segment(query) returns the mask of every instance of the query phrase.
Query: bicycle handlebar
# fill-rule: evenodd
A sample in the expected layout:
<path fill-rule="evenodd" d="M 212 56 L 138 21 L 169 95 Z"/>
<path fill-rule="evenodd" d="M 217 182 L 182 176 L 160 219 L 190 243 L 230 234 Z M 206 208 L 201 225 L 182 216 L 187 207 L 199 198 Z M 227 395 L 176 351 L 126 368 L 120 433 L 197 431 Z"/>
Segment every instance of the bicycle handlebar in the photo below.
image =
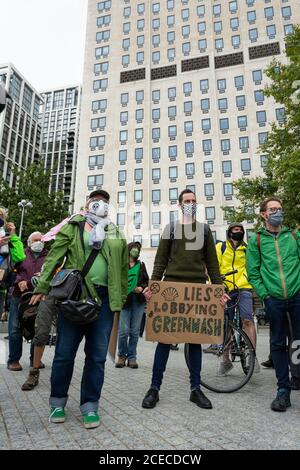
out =
<path fill-rule="evenodd" d="M 228 272 L 222 275 L 221 276 L 223 280 L 227 279 L 225 278 L 232 275 L 238 273 L 238 270 L 234 270 L 229 272 Z"/>

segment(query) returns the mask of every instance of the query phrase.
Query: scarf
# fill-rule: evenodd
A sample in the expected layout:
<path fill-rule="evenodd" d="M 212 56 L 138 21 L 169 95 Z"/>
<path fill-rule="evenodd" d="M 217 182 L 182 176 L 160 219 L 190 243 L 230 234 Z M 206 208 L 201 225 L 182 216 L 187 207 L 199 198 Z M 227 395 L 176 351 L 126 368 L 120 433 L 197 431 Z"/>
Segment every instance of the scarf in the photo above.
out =
<path fill-rule="evenodd" d="M 102 244 L 105 238 L 105 227 L 109 225 L 111 220 L 107 217 L 104 218 L 96 216 L 96 215 L 89 212 L 87 212 L 86 215 L 86 222 L 93 227 L 89 235 L 89 244 L 92 248 L 100 250 L 102 246 Z"/>

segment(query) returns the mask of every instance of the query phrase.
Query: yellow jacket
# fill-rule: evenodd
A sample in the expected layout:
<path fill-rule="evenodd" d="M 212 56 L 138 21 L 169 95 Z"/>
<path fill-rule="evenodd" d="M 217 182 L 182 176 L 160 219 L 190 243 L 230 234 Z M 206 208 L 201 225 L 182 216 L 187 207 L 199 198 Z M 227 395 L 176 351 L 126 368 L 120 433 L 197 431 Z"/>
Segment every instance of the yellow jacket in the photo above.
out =
<path fill-rule="evenodd" d="M 228 239 L 226 242 L 226 249 L 222 255 L 222 246 L 223 242 L 217 243 L 216 248 L 217 254 L 220 270 L 221 275 L 234 270 L 239 272 L 226 278 L 229 282 L 225 283 L 230 291 L 235 289 L 233 283 L 239 288 L 248 289 L 252 289 L 252 287 L 248 280 L 246 268 L 246 253 L 247 245 L 244 243 L 240 244 L 235 250 L 232 244 Z"/>

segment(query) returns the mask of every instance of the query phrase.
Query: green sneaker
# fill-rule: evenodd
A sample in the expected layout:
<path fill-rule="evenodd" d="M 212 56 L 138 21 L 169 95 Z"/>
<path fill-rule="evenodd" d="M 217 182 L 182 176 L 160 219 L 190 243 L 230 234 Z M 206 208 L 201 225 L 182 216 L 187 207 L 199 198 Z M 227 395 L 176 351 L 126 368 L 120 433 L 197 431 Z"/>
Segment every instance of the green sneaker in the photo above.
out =
<path fill-rule="evenodd" d="M 51 407 L 49 419 L 49 422 L 56 423 L 61 423 L 65 422 L 66 416 L 65 411 L 63 407 Z"/>
<path fill-rule="evenodd" d="M 89 412 L 84 414 L 83 415 L 83 423 L 85 428 L 88 429 L 95 428 L 99 426 L 100 424 L 100 418 L 97 412 Z"/>

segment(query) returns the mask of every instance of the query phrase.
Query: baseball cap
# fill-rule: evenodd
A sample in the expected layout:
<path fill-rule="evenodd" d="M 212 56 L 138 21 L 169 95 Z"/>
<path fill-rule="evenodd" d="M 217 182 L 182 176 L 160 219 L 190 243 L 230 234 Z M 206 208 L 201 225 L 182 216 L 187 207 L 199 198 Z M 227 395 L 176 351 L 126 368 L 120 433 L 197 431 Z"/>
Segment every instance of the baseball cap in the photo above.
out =
<path fill-rule="evenodd" d="M 93 191 L 92 191 L 89 196 L 89 200 L 90 199 L 97 196 L 101 196 L 108 201 L 110 200 L 110 196 L 109 193 L 104 190 L 99 190 L 101 189 Z"/>

